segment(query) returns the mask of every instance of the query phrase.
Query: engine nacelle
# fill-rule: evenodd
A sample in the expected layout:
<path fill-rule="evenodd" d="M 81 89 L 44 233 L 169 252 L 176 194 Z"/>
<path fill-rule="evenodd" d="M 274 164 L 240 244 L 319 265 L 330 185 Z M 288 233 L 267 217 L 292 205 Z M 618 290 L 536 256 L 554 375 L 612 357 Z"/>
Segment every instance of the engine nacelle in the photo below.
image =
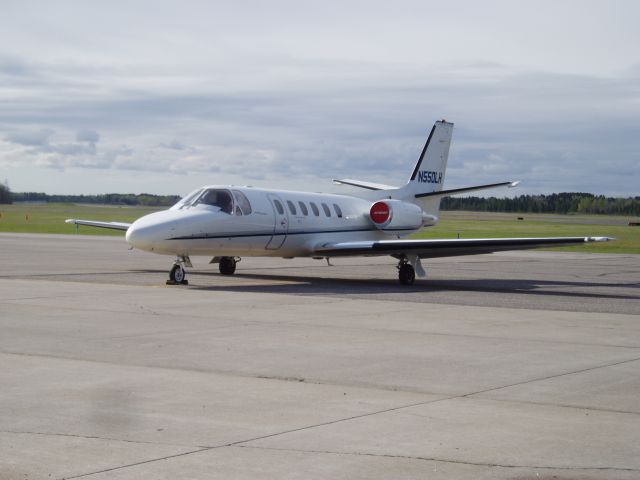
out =
<path fill-rule="evenodd" d="M 407 230 L 415 230 L 421 228 L 426 222 L 425 214 L 420 207 L 414 204 L 395 199 L 386 199 L 375 202 L 371 207 L 369 214 L 370 219 L 375 226 L 379 229 L 391 232 L 395 231 L 408 233 Z"/>

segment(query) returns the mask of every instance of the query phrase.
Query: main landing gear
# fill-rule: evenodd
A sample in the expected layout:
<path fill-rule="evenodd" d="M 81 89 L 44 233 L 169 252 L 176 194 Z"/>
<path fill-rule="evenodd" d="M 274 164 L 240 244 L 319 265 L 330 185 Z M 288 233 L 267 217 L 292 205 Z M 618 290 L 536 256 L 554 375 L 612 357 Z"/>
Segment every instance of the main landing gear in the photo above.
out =
<path fill-rule="evenodd" d="M 398 267 L 399 283 L 403 285 L 411 285 L 415 283 L 416 274 L 420 277 L 425 277 L 426 273 L 420 261 L 420 257 L 414 254 L 407 255 L 403 254 L 395 257 L 399 260 Z"/>
<path fill-rule="evenodd" d="M 236 264 L 241 261 L 241 257 L 227 257 L 229 256 L 222 257 L 216 256 L 208 263 L 212 264 L 217 263 L 219 264 L 219 272 L 223 275 L 234 275 L 236 268 Z"/>
<path fill-rule="evenodd" d="M 221 257 L 219 261 L 219 270 L 222 275 L 234 275 L 236 268 L 236 264 L 240 261 L 240 257 Z"/>
<path fill-rule="evenodd" d="M 410 285 L 414 284 L 415 280 L 415 271 L 413 266 L 409 263 L 408 263 L 407 259 L 403 257 L 400 261 L 397 267 L 398 269 L 399 283 L 403 285 Z"/>

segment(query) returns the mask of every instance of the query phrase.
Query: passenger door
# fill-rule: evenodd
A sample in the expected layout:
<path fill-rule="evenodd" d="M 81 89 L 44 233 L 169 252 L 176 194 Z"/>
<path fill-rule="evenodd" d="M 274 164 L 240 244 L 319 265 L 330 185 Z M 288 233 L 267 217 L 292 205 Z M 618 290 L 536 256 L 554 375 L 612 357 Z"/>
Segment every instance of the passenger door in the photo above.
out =
<path fill-rule="evenodd" d="M 274 194 L 267 194 L 268 198 L 271 203 L 273 209 L 275 222 L 273 234 L 266 246 L 266 249 L 273 250 L 279 249 L 285 242 L 288 230 L 289 220 L 285 204 L 279 196 Z"/>

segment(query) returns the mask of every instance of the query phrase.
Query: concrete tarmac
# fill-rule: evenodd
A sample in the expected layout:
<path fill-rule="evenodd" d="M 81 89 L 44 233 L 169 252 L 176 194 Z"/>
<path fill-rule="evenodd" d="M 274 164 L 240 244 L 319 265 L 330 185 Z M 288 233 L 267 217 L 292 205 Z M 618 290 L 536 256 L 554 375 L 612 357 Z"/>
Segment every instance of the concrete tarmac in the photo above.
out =
<path fill-rule="evenodd" d="M 189 287 L 164 285 L 173 259 L 129 250 L 122 238 L 100 237 L 0 234 L 0 479 L 172 479 L 319 478 L 378 479 L 640 479 L 640 256 L 542 252 L 515 252 L 425 261 L 429 277 L 408 288 L 397 285 L 395 263 L 391 258 L 338 259 L 331 268 L 322 261 L 244 258 L 233 277 L 224 277 L 204 258 L 195 258 Z"/>

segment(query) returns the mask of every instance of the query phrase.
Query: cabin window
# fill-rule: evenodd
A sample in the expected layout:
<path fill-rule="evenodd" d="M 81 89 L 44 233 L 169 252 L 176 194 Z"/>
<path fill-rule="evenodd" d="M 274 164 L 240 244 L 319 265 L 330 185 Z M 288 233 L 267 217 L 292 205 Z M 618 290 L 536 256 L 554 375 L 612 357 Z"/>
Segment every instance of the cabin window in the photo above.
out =
<path fill-rule="evenodd" d="M 228 190 L 220 189 L 206 189 L 193 205 L 202 204 L 218 207 L 222 211 L 226 213 L 231 214 L 233 210 L 233 199 L 231 194 Z"/>
<path fill-rule="evenodd" d="M 310 202 L 310 205 L 313 212 L 315 216 L 319 216 L 320 213 L 318 208 L 316 204 L 314 202 Z"/>
<path fill-rule="evenodd" d="M 302 212 L 304 216 L 308 216 L 308 209 L 306 205 L 301 201 L 298 202 L 301 212 Z"/>
<path fill-rule="evenodd" d="M 341 209 L 338 204 L 333 204 L 333 206 L 337 216 L 340 218 L 344 217 L 343 216 Z"/>
<path fill-rule="evenodd" d="M 236 206 L 235 211 L 236 215 L 248 215 L 252 213 L 251 205 L 248 199 L 244 193 L 237 190 L 232 191 L 236 201 Z"/>
<path fill-rule="evenodd" d="M 287 204 L 291 213 L 291 214 L 296 215 L 296 210 L 295 206 L 292 201 L 288 200 L 287 199 Z"/>
<path fill-rule="evenodd" d="M 331 216 L 331 213 L 329 208 L 326 203 L 321 203 L 323 210 L 326 216 L 329 217 Z"/>
<path fill-rule="evenodd" d="M 282 215 L 286 214 L 285 213 L 283 206 L 279 200 L 275 199 L 274 198 L 273 202 L 278 213 L 278 214 Z"/>

